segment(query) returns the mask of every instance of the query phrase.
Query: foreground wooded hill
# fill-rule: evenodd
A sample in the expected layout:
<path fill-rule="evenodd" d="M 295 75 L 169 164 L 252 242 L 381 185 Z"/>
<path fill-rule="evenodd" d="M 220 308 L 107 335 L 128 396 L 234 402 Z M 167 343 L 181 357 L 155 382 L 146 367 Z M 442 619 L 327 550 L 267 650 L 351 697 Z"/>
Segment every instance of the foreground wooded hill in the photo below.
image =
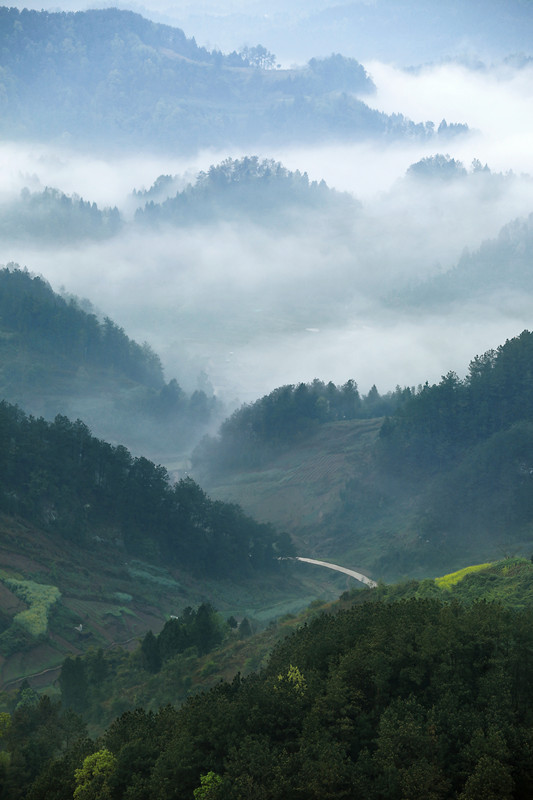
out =
<path fill-rule="evenodd" d="M 188 700 L 179 710 L 168 705 L 155 713 L 141 709 L 121 715 L 97 740 L 87 740 L 82 721 L 46 697 L 39 699 L 28 688 L 19 693 L 16 708 L 3 718 L 5 751 L 3 770 L 5 798 L 54 798 L 81 797 L 189 800 L 201 798 L 248 799 L 252 793 L 266 800 L 349 798 L 363 795 L 374 800 L 428 799 L 443 800 L 527 800 L 533 791 L 530 746 L 533 729 L 532 665 L 529 656 L 533 644 L 530 606 L 522 611 L 482 601 L 464 605 L 453 598 L 454 576 L 448 576 L 434 598 L 429 597 L 430 585 L 393 587 L 388 603 L 382 589 L 362 592 L 334 614 L 321 614 L 278 644 L 264 669 L 245 678 L 238 676 Z M 463 583 L 472 582 L 471 599 L 491 576 L 511 584 L 518 574 L 531 582 L 531 564 L 502 564 L 496 569 L 465 576 Z"/>

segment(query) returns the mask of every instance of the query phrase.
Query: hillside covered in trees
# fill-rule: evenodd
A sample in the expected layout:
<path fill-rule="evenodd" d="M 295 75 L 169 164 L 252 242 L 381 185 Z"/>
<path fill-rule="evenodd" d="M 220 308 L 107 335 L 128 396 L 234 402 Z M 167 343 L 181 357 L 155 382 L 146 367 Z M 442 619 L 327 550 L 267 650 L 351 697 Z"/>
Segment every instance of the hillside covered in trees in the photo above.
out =
<path fill-rule="evenodd" d="M 19 197 L 0 204 L 0 233 L 3 239 L 31 241 L 35 240 L 45 243 L 61 243 L 91 239 L 99 240 L 111 237 L 118 233 L 122 227 L 122 220 L 117 207 L 100 209 L 96 205 L 77 196 L 69 196 L 56 189 L 47 187 L 42 191 L 30 191 L 27 187 L 22 190 Z"/>
<path fill-rule="evenodd" d="M 412 394 L 410 389 L 399 389 L 382 396 L 374 385 L 367 395 L 361 397 L 356 383 L 352 378 L 341 386 L 315 379 L 312 383 L 282 386 L 255 402 L 244 405 L 223 422 L 216 437 L 205 437 L 195 449 L 191 460 L 195 468 L 212 475 L 223 471 L 258 466 L 267 462 L 275 454 L 291 448 L 300 441 L 304 441 L 319 425 L 344 420 L 368 419 L 392 414 Z"/>
<path fill-rule="evenodd" d="M 19 408 L 0 401 L 0 682 L 15 685 L 26 675 L 43 674 L 48 685 L 68 652 L 78 655 L 91 648 L 107 648 L 135 641 L 150 628 L 158 630 L 168 617 L 194 602 L 204 603 L 207 595 L 216 599 L 228 613 L 239 613 L 243 607 L 268 617 L 285 602 L 300 609 L 311 591 L 298 580 L 286 587 L 286 564 L 278 558 L 295 555 L 290 536 L 245 514 L 239 506 L 211 499 L 190 477 L 173 483 L 165 468 L 93 436 L 83 422 L 58 415 L 53 422 L 26 416 Z M 201 648 L 196 633 L 184 637 Z"/>
<path fill-rule="evenodd" d="M 58 295 L 45 280 L 12 264 L 0 270 L 0 391 L 3 399 L 17 404 L 27 412 L 52 419 L 59 413 L 71 418 L 80 417 L 99 435 L 144 452 L 171 443 L 180 449 L 206 428 L 218 410 L 216 398 L 200 389 L 188 394 L 174 378 L 166 383 L 160 358 L 146 342 L 141 345 L 128 337 L 124 330 L 108 317 L 101 320 L 88 302 Z"/>
<path fill-rule="evenodd" d="M 96 535 L 124 548 L 127 553 L 181 565 L 194 572 L 222 576 L 243 574 L 254 568 L 274 569 L 276 555 L 292 554 L 288 537 L 279 538 L 280 547 L 276 547 L 277 536 L 271 527 L 257 523 L 245 516 L 237 506 L 211 501 L 192 479 L 183 479 L 172 486 L 166 470 L 143 457 L 134 458 L 125 447 L 112 445 L 93 437 L 82 421 L 71 422 L 60 415 L 51 423 L 27 416 L 17 408 L 2 401 L 0 405 L 0 430 L 2 457 L 0 505 L 3 511 L 29 519 L 68 540 L 89 542 Z"/>
<path fill-rule="evenodd" d="M 3 714 L 3 777 L 5 798 L 44 798 L 93 797 L 180 800 L 204 797 L 243 800 L 253 793 L 266 800 L 345 798 L 363 795 L 374 800 L 400 800 L 404 797 L 445 800 L 526 800 L 532 792 L 529 745 L 532 733 L 531 664 L 527 655 L 532 645 L 531 606 L 521 609 L 481 600 L 491 577 L 509 585 L 531 582 L 531 565 L 505 562 L 465 576 L 447 576 L 439 582 L 406 585 L 360 592 L 344 599 L 340 607 L 318 615 L 279 642 L 262 670 L 218 684 L 209 691 L 190 697 L 181 708 L 166 705 L 153 712 L 141 708 L 121 714 L 97 739 L 88 739 L 82 720 L 46 696 L 39 698 L 29 687 L 18 692 L 12 712 Z M 103 674 L 107 664 L 93 655 L 85 668 Z M 470 601 L 458 600 L 454 588 L 470 582 Z M 73 685 L 74 664 L 65 664 L 64 686 Z"/>
<path fill-rule="evenodd" d="M 262 520 L 275 520 L 318 558 L 357 565 L 370 576 L 396 580 L 403 575 L 422 576 L 456 568 L 466 561 L 483 561 L 510 553 L 527 554 L 531 544 L 530 528 L 533 515 L 530 454 L 533 443 L 533 408 L 531 404 L 531 365 L 533 358 L 533 333 L 526 331 L 495 349 L 474 358 L 464 379 L 451 372 L 437 384 L 400 388 L 381 397 L 376 389 L 361 398 L 354 380 L 341 387 L 321 382 L 282 387 L 254 403 L 241 408 L 222 424 L 218 438 L 203 440 L 194 453 L 194 469 L 212 496 L 241 503 L 247 511 Z"/>
<path fill-rule="evenodd" d="M 376 135 L 385 138 L 418 136 L 426 139 L 435 136 L 434 126 L 373 110 L 356 96 L 374 90 L 371 80 L 357 60 L 334 55 L 326 59 L 311 59 L 303 70 L 264 69 L 270 59 L 258 58 L 264 48 L 259 46 L 228 55 L 200 48 L 179 29 L 154 23 L 132 12 L 113 9 L 68 13 L 0 8 L 1 49 L 3 66 L 0 97 L 1 131 L 11 138 L 71 139 L 89 146 L 117 147 L 150 142 L 151 147 L 177 151 L 193 151 L 200 147 L 245 144 L 253 141 L 278 142 L 339 138 L 357 140 Z M 445 135 L 468 130 L 463 124 Z"/>
<path fill-rule="evenodd" d="M 310 181 L 306 174 L 286 169 L 281 163 L 252 156 L 239 159 L 228 159 L 199 173 L 194 184 L 190 184 L 182 191 L 160 203 L 155 202 L 149 198 L 144 207 L 137 210 L 135 217 L 136 223 L 142 226 L 168 224 L 179 226 L 228 220 L 242 221 L 246 219 L 266 227 L 274 227 L 279 235 L 280 229 L 293 226 L 300 215 L 314 212 L 322 215 L 338 215 L 357 211 L 359 204 L 351 195 L 330 189 L 325 182 Z M 152 188 L 162 191 L 166 181 L 172 186 L 170 176 L 161 176 Z M 136 197 L 140 199 L 143 195 L 137 192 Z"/>
<path fill-rule="evenodd" d="M 533 253 L 533 214 L 527 217 L 516 218 L 504 226 L 495 238 L 485 240 L 478 249 L 472 251 L 466 250 L 453 268 L 433 277 L 417 283 L 407 291 L 400 293 L 401 300 L 409 307 L 422 304 L 427 308 L 437 308 L 450 305 L 467 296 L 472 300 L 479 299 L 482 303 L 498 295 L 513 302 L 513 296 L 520 294 L 532 295 L 533 283 L 530 265 Z"/>

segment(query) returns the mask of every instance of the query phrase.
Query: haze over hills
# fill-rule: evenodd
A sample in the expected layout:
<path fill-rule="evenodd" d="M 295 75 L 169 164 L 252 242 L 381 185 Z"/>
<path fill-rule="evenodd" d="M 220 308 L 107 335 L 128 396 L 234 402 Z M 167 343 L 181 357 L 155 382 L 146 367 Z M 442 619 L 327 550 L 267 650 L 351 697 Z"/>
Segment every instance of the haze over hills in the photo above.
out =
<path fill-rule="evenodd" d="M 335 54 L 324 60 L 311 59 L 304 70 L 261 69 L 269 52 L 257 48 L 227 55 L 198 47 L 193 39 L 187 39 L 180 29 L 155 24 L 134 13 L 110 9 L 73 14 L 38 12 L 4 8 L 0 10 L 3 62 L 0 131 L 13 138 L 72 141 L 87 148 L 137 147 L 148 140 L 152 149 L 160 148 L 168 153 L 197 151 L 199 147 L 248 146 L 262 141 L 266 144 L 326 140 L 359 140 L 375 136 L 385 141 L 397 138 L 445 139 L 468 130 L 465 124 L 441 130 L 418 120 L 411 121 L 398 114 L 389 116 L 369 107 L 358 98 L 376 88 L 359 62 Z M 53 105 L 54 115 L 47 113 Z"/>
<path fill-rule="evenodd" d="M 438 153 L 413 164 L 388 192 L 371 199 L 338 192 L 298 171 L 256 156 L 227 159 L 193 175 L 162 173 L 145 188 L 130 189 L 110 214 L 89 200 L 78 201 L 60 191 L 40 188 L 6 195 L 0 213 L 4 226 L 3 252 L 12 260 L 48 278 L 54 287 L 89 299 L 141 341 L 148 340 L 161 357 L 167 374 L 176 375 L 188 394 L 198 389 L 198 375 L 204 371 L 220 397 L 231 405 L 237 396 L 249 400 L 279 384 L 325 375 L 342 384 L 354 373 L 365 392 L 375 383 L 385 392 L 399 383 L 435 379 L 450 367 L 458 369 L 471 355 L 466 344 L 473 334 L 478 351 L 497 344 L 528 321 L 527 273 L 514 279 L 523 297 L 511 310 L 500 295 L 492 294 L 488 305 L 471 308 L 477 292 L 471 282 L 458 291 L 453 307 L 439 302 L 439 320 L 428 294 L 417 323 L 410 314 L 409 294 L 418 283 L 437 281 L 460 262 L 466 245 L 473 253 L 512 219 L 529 213 L 533 199 L 533 183 L 527 175 L 496 172 L 476 161 L 472 166 Z M 434 343 L 433 325 L 446 326 L 448 335 L 424 354 L 425 342 Z M 456 329 L 466 325 L 473 330 L 458 337 Z M 449 164 L 457 166 L 451 177 L 446 170 Z M 480 274 L 479 287 L 488 285 Z"/>
<path fill-rule="evenodd" d="M 173 449 L 174 454 L 186 452 L 202 433 L 207 431 L 223 413 L 214 395 L 199 388 L 189 395 L 179 385 L 175 378 L 166 383 L 159 357 L 146 343 L 140 345 L 128 338 L 124 331 L 107 317 L 100 321 L 86 300 L 87 311 L 82 308 L 79 301 L 57 295 L 44 280 L 11 265 L 0 271 L 0 323 L 1 341 L 0 390 L 3 399 L 17 404 L 26 412 L 52 420 L 59 414 L 84 420 L 95 434 L 144 454 Z"/>
<path fill-rule="evenodd" d="M 155 24 L 132 13 L 98 11 L 87 15 L 22 14 L 14 9 L 5 18 L 30 26 L 20 41 L 9 27 L 4 44 L 9 57 L 6 122 L 10 113 L 35 125 L 47 92 L 34 91 L 42 75 L 52 90 L 69 85 L 69 104 L 85 103 L 84 114 L 99 106 L 98 133 L 89 156 L 82 152 L 83 131 L 51 146 L 16 133 L 15 119 L 6 135 L 20 140 L 3 145 L 5 236 L 0 257 L 43 275 L 55 289 L 86 297 L 139 341 L 147 341 L 161 356 L 167 375 L 177 374 L 186 392 L 195 391 L 198 372 L 205 372 L 218 394 L 232 404 L 236 397 L 250 400 L 283 384 L 323 376 L 341 385 L 354 374 L 365 392 L 375 383 L 384 392 L 402 383 L 437 379 L 447 368 L 458 368 L 475 352 L 496 346 L 528 324 L 528 302 L 455 307 L 415 317 L 391 311 L 390 300 L 412 284 L 454 268 L 466 246 L 473 252 L 511 220 L 531 213 L 531 184 L 521 173 L 533 173 L 527 137 L 531 63 L 512 45 L 482 63 L 458 59 L 405 71 L 377 61 L 362 65 L 356 54 L 308 57 L 304 66 L 287 70 L 235 65 L 271 52 L 250 42 L 227 55 L 196 45 L 190 32 Z M 142 200 L 140 193 L 163 175 L 180 176 L 170 199 L 229 158 L 240 163 L 244 158 L 281 163 L 288 171 L 351 193 L 363 208 L 324 214 L 322 201 L 313 217 L 298 201 L 274 238 L 264 227 L 276 205 L 274 188 L 267 212 L 265 182 L 228 217 L 229 200 L 215 201 L 213 189 L 184 214 L 192 224 L 154 229 L 127 225 Z M 220 145 L 216 126 L 229 124 L 245 77 L 254 76 L 256 102 L 281 102 L 294 111 L 293 144 L 267 143 L 268 125 L 252 134 L 247 145 Z M 408 172 L 410 166 L 438 155 L 460 162 L 468 173 L 465 180 L 424 182 Z M 360 90 L 376 89 L 363 97 L 371 119 L 386 119 L 409 135 L 387 141 L 368 128 L 362 141 L 350 115 L 359 102 Z M 182 103 L 179 72 L 190 67 L 189 95 L 180 124 L 173 124 L 165 99 L 152 116 L 155 83 Z M 502 22 L 498 3 L 485 9 L 480 32 L 520 24 L 527 31 L 527 5 L 508 7 Z M 469 36 L 472 6 L 454 4 L 456 39 Z M 92 27 L 108 19 L 100 38 L 119 37 L 88 74 L 88 64 L 100 45 Z M 194 156 L 184 145 L 188 125 L 197 125 L 199 108 L 205 148 L 195 132 Z M 25 75 L 25 52 L 33 41 L 43 70 Z M 348 131 L 348 140 L 328 145 L 326 118 Z M 364 16 L 382 14 L 383 31 L 392 10 L 387 3 L 358 8 Z M 406 7 L 405 19 L 425 24 L 424 5 Z M 172 139 L 172 156 L 162 156 L 157 141 L 167 133 Z M 217 205 L 199 231 L 200 206 Z M 255 124 L 264 124 L 263 113 L 246 100 Z M 467 124 L 470 134 L 453 137 L 454 123 Z M 491 177 L 470 168 L 474 160 L 491 168 Z M 33 206 L 44 210 L 34 229 L 30 223 Z M 139 138 L 133 150 L 127 145 L 133 130 Z M 59 206 L 70 204 L 73 211 L 60 217 Z M 276 136 L 284 135 L 278 120 L 272 129 Z M 105 155 L 109 146 L 115 148 L 112 162 Z M 135 81 L 133 90 L 122 92 L 128 81 Z M 20 220 L 17 241 L 12 220 Z M 348 102 L 347 116 L 337 105 Z M 437 10 L 448 20 L 449 8 Z M 166 199 L 150 196 L 156 206 Z M 108 210 L 119 208 L 120 220 Z"/>
<path fill-rule="evenodd" d="M 0 263 L 0 352 L 0 780 L 2 800 L 250 800 L 338 800 L 362 796 L 371 800 L 528 800 L 532 796 L 531 589 L 533 443 L 531 285 L 533 186 L 533 4 L 528 0 L 434 3 L 424 0 L 331 3 L 327 0 L 263 6 L 237 0 L 162 8 L 154 1 L 144 17 L 138 9 L 0 10 Z M 308 562 L 313 557 L 366 573 L 379 586 L 352 592 L 353 579 Z M 228 45 L 206 41 L 213 26 Z M 213 437 L 222 408 L 232 412 Z"/>
<path fill-rule="evenodd" d="M 133 4 L 117 3 L 118 7 L 132 9 L 155 21 L 182 28 L 204 46 L 228 52 L 261 42 L 276 53 L 284 63 L 303 62 L 314 56 L 325 56 L 338 51 L 363 59 L 376 58 L 395 61 L 406 66 L 456 56 L 499 57 L 515 52 L 528 52 L 531 38 L 531 14 L 529 0 L 493 0 L 483 3 L 456 0 L 437 6 L 429 0 L 379 0 L 371 3 L 364 0 L 334 2 L 330 0 L 294 1 L 289 5 L 276 1 L 270 3 L 266 14 L 263 4 L 240 0 L 185 2 L 176 7 L 160 0 L 147 0 Z M 13 7 L 56 10 L 55 3 L 25 2 L 15 0 Z M 61 7 L 66 11 L 85 10 L 88 6 L 75 0 L 65 0 Z"/>

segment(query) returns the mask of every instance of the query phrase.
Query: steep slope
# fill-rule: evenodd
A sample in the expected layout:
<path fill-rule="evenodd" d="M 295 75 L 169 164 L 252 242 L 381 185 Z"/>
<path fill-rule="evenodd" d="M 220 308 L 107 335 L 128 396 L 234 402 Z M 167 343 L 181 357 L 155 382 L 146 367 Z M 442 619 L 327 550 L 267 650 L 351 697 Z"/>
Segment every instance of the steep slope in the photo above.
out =
<path fill-rule="evenodd" d="M 523 295 L 530 296 L 533 291 L 533 281 L 531 267 L 533 252 L 533 213 L 527 217 L 515 219 L 500 230 L 497 237 L 483 242 L 477 251 L 465 251 L 456 266 L 452 269 L 416 285 L 407 292 L 399 294 L 395 299 L 395 304 L 401 303 L 410 308 L 414 306 L 422 306 L 427 309 L 441 308 L 459 302 L 468 297 L 471 302 L 495 302 L 510 303 L 523 302 Z"/>

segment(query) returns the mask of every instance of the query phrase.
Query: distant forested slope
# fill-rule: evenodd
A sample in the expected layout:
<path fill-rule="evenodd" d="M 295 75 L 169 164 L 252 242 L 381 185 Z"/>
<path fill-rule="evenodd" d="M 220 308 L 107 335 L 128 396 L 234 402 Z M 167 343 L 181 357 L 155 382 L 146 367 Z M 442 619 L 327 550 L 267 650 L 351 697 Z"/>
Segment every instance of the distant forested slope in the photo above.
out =
<path fill-rule="evenodd" d="M 413 278 L 407 288 L 396 287 L 387 300 L 392 307 L 410 310 L 414 307 L 430 309 L 467 301 L 476 301 L 497 303 L 499 298 L 509 299 L 516 292 L 531 294 L 533 290 L 531 263 L 533 256 L 533 214 L 514 218 L 516 213 L 523 214 L 523 209 L 530 210 L 522 203 L 519 211 L 505 213 L 494 229 L 499 231 L 497 235 L 483 241 L 475 248 L 467 248 L 456 258 L 454 266 L 427 277 Z M 475 158 L 468 169 L 460 160 L 439 153 L 420 160 L 409 167 L 403 181 L 403 188 L 411 193 L 411 198 L 421 201 L 438 187 L 458 198 L 467 193 L 471 196 L 473 205 L 464 212 L 471 218 L 476 210 L 484 210 L 487 198 L 499 199 L 510 198 L 518 186 L 522 186 L 529 197 L 533 183 L 533 177 L 527 174 L 516 174 L 511 171 L 503 173 L 494 171 Z"/>
<path fill-rule="evenodd" d="M 229 158 L 198 173 L 194 181 L 185 183 L 185 179 L 178 175 L 160 175 L 149 189 L 134 189 L 126 204 L 136 208 L 134 222 L 125 221 L 123 209 L 105 207 L 100 209 L 96 203 L 51 187 L 31 191 L 25 186 L 17 196 L 7 196 L 0 203 L 0 235 L 7 242 L 39 242 L 43 247 L 63 245 L 89 240 L 98 242 L 131 231 L 164 225 L 185 226 L 230 220 L 249 221 L 265 227 L 275 227 L 279 230 L 296 225 L 314 212 L 326 220 L 330 217 L 336 221 L 348 219 L 360 209 L 360 204 L 350 193 L 333 190 L 323 181 L 310 181 L 306 173 L 289 170 L 275 160 L 261 160 L 256 156 L 246 156 L 240 159 Z"/>
<path fill-rule="evenodd" d="M 3 58 L 0 79 L 0 130 L 5 137 L 57 139 L 112 148 L 149 142 L 152 148 L 189 151 L 205 146 L 247 144 L 256 141 L 324 140 L 330 138 L 355 140 L 369 137 L 435 136 L 434 126 L 410 121 L 398 114 L 390 116 L 371 109 L 354 95 L 373 90 L 373 83 L 357 61 L 334 55 L 327 59 L 312 59 L 304 70 L 263 70 L 253 55 L 258 48 L 249 48 L 243 55 L 214 53 L 199 47 L 180 30 L 151 22 L 132 12 L 111 9 L 72 13 L 54 13 L 12 9 L 0 8 L 0 50 Z M 467 130 L 464 125 L 445 134 Z"/>
<path fill-rule="evenodd" d="M 97 205 L 77 196 L 69 196 L 54 188 L 47 187 L 42 191 L 30 191 L 25 187 L 21 192 L 19 197 L 0 204 L 0 235 L 5 241 L 22 240 L 26 242 L 34 240 L 55 244 L 87 239 L 99 240 L 115 235 L 122 228 L 122 219 L 117 208 L 98 209 Z"/>
<path fill-rule="evenodd" d="M 176 194 L 158 203 L 150 198 L 150 192 L 134 194 L 137 199 L 148 198 L 145 206 L 137 211 L 135 221 L 142 226 L 168 224 L 178 226 L 232 219 L 249 219 L 264 226 L 275 226 L 278 231 L 297 220 L 299 215 L 315 211 L 323 215 L 356 212 L 360 205 L 351 195 L 330 189 L 325 182 L 309 181 L 307 174 L 288 170 L 281 163 L 270 160 L 260 160 L 256 155 L 239 159 L 229 159 L 198 174 L 195 182 Z M 172 177 L 162 175 L 153 186 L 154 194 L 164 191 L 165 185 L 172 186 Z"/>
<path fill-rule="evenodd" d="M 533 333 L 526 331 L 499 347 L 473 359 L 464 380 L 451 371 L 436 386 L 427 384 L 411 395 L 382 426 L 379 444 L 376 448 L 376 471 L 373 475 L 373 495 L 385 514 L 391 512 L 391 504 L 401 502 L 410 521 L 406 527 L 415 537 L 403 557 L 397 542 L 390 553 L 383 556 L 382 566 L 402 563 L 405 574 L 417 562 L 438 565 L 453 557 L 457 564 L 461 556 L 480 560 L 511 552 L 527 554 L 532 548 L 531 527 L 533 520 L 533 408 L 532 393 Z M 373 513 L 365 501 L 365 477 L 348 481 L 343 498 L 342 527 L 347 527 L 359 508 L 364 508 L 363 517 Z"/>
<path fill-rule="evenodd" d="M 509 296 L 515 293 L 533 293 L 533 273 L 531 266 L 533 255 L 533 213 L 527 217 L 515 219 L 503 227 L 496 238 L 484 241 L 478 249 L 473 251 L 465 251 L 454 268 L 418 284 L 406 292 L 397 295 L 395 302 L 401 301 L 409 306 L 422 304 L 426 307 L 438 307 L 459 301 L 467 297 L 471 300 L 497 296 Z"/>
<path fill-rule="evenodd" d="M 461 380 L 453 373 L 448 373 L 438 385 L 426 385 L 389 420 L 385 422 L 381 431 L 381 456 L 387 470 L 401 471 L 412 482 L 423 481 L 426 487 L 418 518 L 421 534 L 431 544 L 457 548 L 477 542 L 479 548 L 485 540 L 488 549 L 493 541 L 522 543 L 522 547 L 531 546 L 531 526 L 533 518 L 533 374 L 533 333 L 525 330 L 521 335 L 472 360 L 467 378 Z"/>
<path fill-rule="evenodd" d="M 165 444 L 181 447 L 204 430 L 217 410 L 217 400 L 199 389 L 188 395 L 173 378 L 166 383 L 160 359 L 147 343 L 141 345 L 129 338 L 122 328 L 106 316 L 101 322 L 93 310 L 85 311 L 77 300 L 63 297 L 54 292 L 46 281 L 13 264 L 0 270 L 0 397 L 18 404 L 26 411 L 53 419 L 58 413 L 82 418 L 101 436 L 140 449 L 145 445 L 151 450 Z"/>
<path fill-rule="evenodd" d="M 464 380 L 449 372 L 438 384 L 408 387 L 380 397 L 376 390 L 361 398 L 353 381 L 341 388 L 319 382 L 283 387 L 234 413 L 221 427 L 218 440 L 205 439 L 194 453 L 195 467 L 213 495 L 242 503 L 248 512 L 286 527 L 320 559 L 355 564 L 372 576 L 394 579 L 407 575 L 420 577 L 458 568 L 465 560 L 483 562 L 511 553 L 529 555 L 533 549 L 533 458 L 533 333 L 526 331 L 497 348 L 474 358 Z M 378 425 L 364 426 L 362 417 L 383 416 L 378 437 Z M 280 504 L 270 511 L 276 495 Z"/>
<path fill-rule="evenodd" d="M 5 340 L 14 335 L 25 340 L 38 350 L 68 357 L 79 365 L 94 364 L 111 368 L 144 385 L 159 389 L 164 385 L 162 366 L 158 357 L 147 344 L 141 346 L 127 337 L 123 330 L 107 317 L 102 324 L 94 313 L 87 313 L 72 299 L 68 300 L 55 293 L 44 279 L 19 268 L 15 264 L 0 270 L 0 318 Z"/>
<path fill-rule="evenodd" d="M 434 470 L 452 463 L 471 447 L 513 428 L 517 425 L 533 424 L 533 333 L 524 330 L 519 336 L 509 340 L 495 350 L 491 350 L 471 360 L 467 377 L 461 381 L 453 371 L 443 377 L 440 383 L 432 386 L 427 384 L 409 399 L 382 428 L 381 438 L 386 448 L 398 458 L 403 458 L 410 464 L 410 468 L 423 471 Z M 528 472 L 530 464 L 526 457 L 523 471 Z"/>
<path fill-rule="evenodd" d="M 212 474 L 235 469 L 244 469 L 265 463 L 276 454 L 304 440 L 315 430 L 317 425 L 343 420 L 367 419 L 391 414 L 412 394 L 410 389 L 399 389 L 381 396 L 374 385 L 367 395 L 361 397 L 356 382 L 352 379 L 340 386 L 315 379 L 312 383 L 282 386 L 254 402 L 244 405 L 223 422 L 216 437 L 206 437 L 194 451 L 193 460 L 195 467 Z"/>

